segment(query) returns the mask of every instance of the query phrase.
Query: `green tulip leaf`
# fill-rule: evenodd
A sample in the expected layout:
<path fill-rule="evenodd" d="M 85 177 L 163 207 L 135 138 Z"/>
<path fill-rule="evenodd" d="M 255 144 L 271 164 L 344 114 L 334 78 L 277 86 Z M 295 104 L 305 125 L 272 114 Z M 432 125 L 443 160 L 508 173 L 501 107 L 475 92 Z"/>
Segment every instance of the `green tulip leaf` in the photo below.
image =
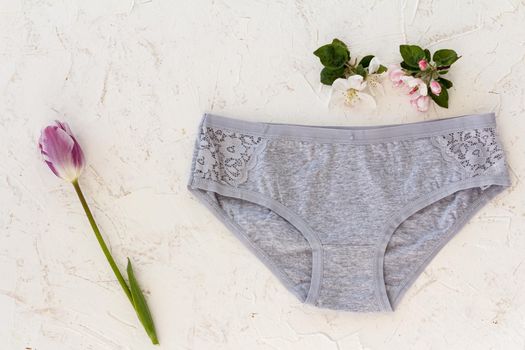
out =
<path fill-rule="evenodd" d="M 128 257 L 127 269 L 128 279 L 133 300 L 133 304 L 138 317 L 140 321 L 145 329 L 153 344 L 159 344 L 155 329 L 154 323 L 149 309 L 145 298 L 139 286 L 135 276 L 133 270 L 130 259 Z"/>

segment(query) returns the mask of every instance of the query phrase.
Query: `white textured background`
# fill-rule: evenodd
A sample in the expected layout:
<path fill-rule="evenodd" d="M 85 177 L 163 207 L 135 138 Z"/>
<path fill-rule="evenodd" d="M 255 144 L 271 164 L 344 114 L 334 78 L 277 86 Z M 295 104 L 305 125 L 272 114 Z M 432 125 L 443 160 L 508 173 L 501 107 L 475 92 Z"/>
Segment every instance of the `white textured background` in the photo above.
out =
<path fill-rule="evenodd" d="M 525 175 L 525 1 L 400 1 L 161 1 L 157 0 L 39 1 L 4 0 L 0 2 L 0 290 L 0 348 L 5 349 L 147 349 L 152 348 L 94 239 L 72 187 L 56 179 L 41 162 L 36 143 L 40 128 L 55 118 L 68 121 L 85 149 L 89 165 L 80 182 L 117 261 L 123 266 L 127 255 L 133 258 L 155 319 L 162 349 L 506 349 L 525 348 L 525 190 L 520 179 Z M 185 188 L 197 123 L 204 110 L 255 121 L 357 125 L 406 122 L 474 112 L 496 111 L 512 174 L 513 187 L 493 200 L 441 251 L 392 314 L 355 314 L 321 310 L 300 304 Z M 463 55 L 448 75 L 454 81 L 449 110 L 433 108 L 426 115 L 413 111 L 404 97 L 387 86 L 388 96 L 378 99 L 378 109 L 360 115 L 330 111 L 327 107 L 327 90 L 317 82 L 321 66 L 311 51 L 337 36 L 348 43 L 354 56 L 376 53 L 386 64 L 398 61 L 398 44 L 409 42 L 434 49 L 451 47 Z"/>

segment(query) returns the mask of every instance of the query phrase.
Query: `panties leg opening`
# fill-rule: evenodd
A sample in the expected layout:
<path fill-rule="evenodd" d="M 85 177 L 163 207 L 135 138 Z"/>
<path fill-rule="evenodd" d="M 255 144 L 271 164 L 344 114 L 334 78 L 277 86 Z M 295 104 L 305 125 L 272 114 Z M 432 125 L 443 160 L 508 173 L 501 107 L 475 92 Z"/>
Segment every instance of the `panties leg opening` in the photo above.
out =
<path fill-rule="evenodd" d="M 508 186 L 505 179 L 491 178 L 484 178 L 480 176 L 446 186 L 421 198 L 400 210 L 389 223 L 378 251 L 377 261 L 378 285 L 379 298 L 386 311 L 393 311 L 397 306 L 406 292 L 438 253 L 468 222 L 484 205 Z"/>
<path fill-rule="evenodd" d="M 317 298 L 320 283 L 322 255 L 321 245 L 317 237 L 304 221 L 300 217 L 278 202 L 260 194 L 226 186 L 212 182 L 198 181 L 198 186 L 194 183 L 189 186 L 192 193 L 210 209 L 216 217 L 220 220 L 239 238 L 241 242 L 255 254 L 265 266 L 270 269 L 280 282 L 302 302 L 314 303 Z"/>

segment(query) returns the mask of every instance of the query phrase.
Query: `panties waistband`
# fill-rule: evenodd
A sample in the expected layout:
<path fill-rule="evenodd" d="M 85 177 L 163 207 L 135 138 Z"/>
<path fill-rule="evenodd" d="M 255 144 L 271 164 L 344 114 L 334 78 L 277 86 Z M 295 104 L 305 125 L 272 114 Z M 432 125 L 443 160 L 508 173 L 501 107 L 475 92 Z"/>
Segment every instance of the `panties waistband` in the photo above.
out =
<path fill-rule="evenodd" d="M 464 130 L 478 128 L 488 128 L 496 126 L 495 113 L 474 114 L 399 124 L 388 124 L 369 126 L 333 126 L 292 124 L 248 121 L 207 113 L 203 115 L 202 126 L 206 127 L 221 128 L 268 137 L 277 137 L 326 142 L 339 142 L 362 143 L 373 141 L 378 141 L 411 138 L 418 138 L 442 134 L 458 130 Z"/>

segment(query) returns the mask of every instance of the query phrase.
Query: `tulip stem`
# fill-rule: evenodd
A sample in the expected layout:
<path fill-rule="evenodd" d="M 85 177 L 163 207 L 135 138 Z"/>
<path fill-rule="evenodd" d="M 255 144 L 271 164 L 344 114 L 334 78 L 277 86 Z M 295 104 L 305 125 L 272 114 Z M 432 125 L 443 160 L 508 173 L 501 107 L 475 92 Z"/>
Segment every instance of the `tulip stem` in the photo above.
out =
<path fill-rule="evenodd" d="M 72 183 L 90 223 L 96 237 L 101 247 L 103 252 L 109 263 L 117 279 L 128 298 L 134 308 L 134 303 L 130 289 L 124 279 L 113 258 L 103 238 L 91 212 L 83 194 L 79 185 L 78 180 L 72 181 Z"/>

